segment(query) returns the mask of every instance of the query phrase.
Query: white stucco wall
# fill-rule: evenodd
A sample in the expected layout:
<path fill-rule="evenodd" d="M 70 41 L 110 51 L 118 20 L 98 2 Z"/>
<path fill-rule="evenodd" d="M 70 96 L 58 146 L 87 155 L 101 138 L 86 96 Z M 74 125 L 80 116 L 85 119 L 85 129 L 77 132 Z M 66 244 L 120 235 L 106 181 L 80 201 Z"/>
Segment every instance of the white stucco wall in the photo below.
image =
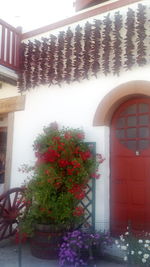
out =
<path fill-rule="evenodd" d="M 118 77 L 112 76 L 107 77 L 103 76 L 98 79 L 94 78 L 90 80 L 79 83 L 75 82 L 69 85 L 64 84 L 60 87 L 56 86 L 43 86 L 33 89 L 26 93 L 26 102 L 24 111 L 15 112 L 13 144 L 11 179 L 11 187 L 20 186 L 26 177 L 27 176 L 18 172 L 18 168 L 24 163 L 32 163 L 34 160 L 34 154 L 32 148 L 33 142 L 37 135 L 42 131 L 43 127 L 56 120 L 60 126 L 80 127 L 86 132 L 86 141 L 92 141 L 96 142 L 96 146 L 97 152 L 102 154 L 105 159 L 106 159 L 100 167 L 101 179 L 96 181 L 96 224 L 97 228 L 109 227 L 109 172 L 110 174 L 109 165 L 109 127 L 103 126 L 93 127 L 93 120 L 97 107 L 104 96 L 116 87 L 129 81 L 140 80 L 150 81 L 149 70 L 148 66 L 136 70 L 123 73 Z"/>
<path fill-rule="evenodd" d="M 86 141 L 91 141 L 96 142 L 97 153 L 101 153 L 105 159 L 100 168 L 101 178 L 96 181 L 96 228 L 98 229 L 109 228 L 109 179 L 110 175 L 109 160 L 109 127 L 103 126 L 94 127 L 93 122 L 94 116 L 97 108 L 102 99 L 112 90 L 118 86 L 127 82 L 141 80 L 146 81 L 150 81 L 149 66 L 141 68 L 135 66 L 133 71 L 122 72 L 119 76 L 108 75 L 108 76 L 101 75 L 97 79 L 93 77 L 89 80 L 85 80 L 79 83 L 78 82 L 74 82 L 69 85 L 65 83 L 60 87 L 56 85 L 51 87 L 47 86 L 41 86 L 31 90 L 26 93 L 26 97 L 25 110 L 15 112 L 14 117 L 13 147 L 12 152 L 11 183 L 11 187 L 20 186 L 27 177 L 18 171 L 18 169 L 22 164 L 34 162 L 34 155 L 32 147 L 34 140 L 37 136 L 42 131 L 43 127 L 56 120 L 60 126 L 78 127 L 83 128 L 86 134 Z M 17 88 L 3 83 L 3 86 L 0 90 L 0 98 L 10 97 L 18 95 Z M 49 36 L 50 33 L 58 35 L 60 30 L 65 30 L 69 27 L 67 26 L 38 36 L 36 36 L 36 39 Z M 101 19 L 106 15 L 106 13 L 89 19 L 92 20 L 96 18 Z M 126 13 L 126 6 L 120 9 L 122 14 Z M 79 25 L 84 25 L 88 19 L 81 21 Z M 143 0 L 143 4 L 149 4 L 149 0 Z M 131 5 L 132 8 L 137 8 L 138 3 Z M 76 24 L 70 25 L 73 30 L 78 23 L 74 23 Z M 35 40 L 34 36 L 31 40 Z"/>

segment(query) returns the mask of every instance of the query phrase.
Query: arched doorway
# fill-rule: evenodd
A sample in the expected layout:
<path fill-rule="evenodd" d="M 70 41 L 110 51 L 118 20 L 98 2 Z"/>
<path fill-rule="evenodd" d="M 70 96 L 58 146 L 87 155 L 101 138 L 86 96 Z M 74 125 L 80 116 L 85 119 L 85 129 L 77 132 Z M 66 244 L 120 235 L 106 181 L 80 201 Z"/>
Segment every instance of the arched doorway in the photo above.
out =
<path fill-rule="evenodd" d="M 114 113 L 111 123 L 110 141 L 110 166 L 111 170 L 110 185 L 110 220 L 111 232 L 115 235 L 119 234 L 125 231 L 129 221 L 131 223 L 131 227 L 135 230 L 143 230 L 150 231 L 150 97 L 138 97 L 133 99 L 128 100 L 120 105 Z"/>

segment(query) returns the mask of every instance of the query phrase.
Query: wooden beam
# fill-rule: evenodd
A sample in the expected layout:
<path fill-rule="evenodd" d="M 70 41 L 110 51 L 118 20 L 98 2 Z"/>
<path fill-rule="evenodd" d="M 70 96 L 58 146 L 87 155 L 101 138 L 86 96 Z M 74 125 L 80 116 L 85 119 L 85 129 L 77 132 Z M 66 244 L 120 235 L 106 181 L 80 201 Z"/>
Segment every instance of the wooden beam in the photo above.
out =
<path fill-rule="evenodd" d="M 25 106 L 25 96 L 14 96 L 16 97 L 12 97 L 0 99 L 0 114 L 13 112 L 17 111 L 24 110 Z"/>

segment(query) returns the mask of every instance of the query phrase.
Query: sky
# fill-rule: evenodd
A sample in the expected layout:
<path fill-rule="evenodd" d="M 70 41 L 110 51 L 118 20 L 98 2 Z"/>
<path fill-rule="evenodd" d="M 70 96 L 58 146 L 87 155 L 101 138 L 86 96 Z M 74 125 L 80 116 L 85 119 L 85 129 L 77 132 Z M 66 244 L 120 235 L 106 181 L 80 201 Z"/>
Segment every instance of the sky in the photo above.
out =
<path fill-rule="evenodd" d="M 22 32 L 25 32 L 36 29 L 43 26 L 48 25 L 54 22 L 61 20 L 65 18 L 70 17 L 75 14 L 75 10 L 73 6 L 73 4 L 74 0 L 2 0 L 1 6 L 0 9 L 0 18 L 15 27 L 20 26 L 22 27 Z"/>

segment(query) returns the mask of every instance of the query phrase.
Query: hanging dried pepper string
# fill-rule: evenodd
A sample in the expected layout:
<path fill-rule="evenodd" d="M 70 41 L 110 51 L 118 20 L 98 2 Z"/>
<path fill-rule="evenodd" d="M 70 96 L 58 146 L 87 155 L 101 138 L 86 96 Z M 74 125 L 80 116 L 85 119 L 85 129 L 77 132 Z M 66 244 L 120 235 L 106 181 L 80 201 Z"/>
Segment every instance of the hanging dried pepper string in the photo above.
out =
<path fill-rule="evenodd" d="M 27 44 L 25 43 L 21 43 L 20 48 L 20 71 L 18 77 L 19 75 L 18 81 L 18 85 L 17 83 L 19 91 L 20 92 L 25 91 L 26 89 L 26 82 L 25 71 L 26 59 L 25 54 L 26 56 Z"/>
<path fill-rule="evenodd" d="M 138 5 L 137 20 L 137 24 L 136 28 L 137 32 L 137 62 L 139 66 L 142 66 L 146 64 L 146 44 L 145 46 L 144 41 L 146 37 L 146 31 L 145 26 L 146 20 L 146 16 L 145 11 L 146 13 L 146 7 L 144 5 L 140 4 Z"/>
<path fill-rule="evenodd" d="M 130 70 L 135 63 L 134 53 L 135 47 L 134 43 L 133 38 L 135 35 L 135 12 L 130 8 L 129 8 L 127 13 L 126 24 L 125 22 L 126 29 L 127 33 L 126 31 L 125 46 L 125 54 L 124 56 L 126 60 L 125 61 L 125 68 Z"/>
<path fill-rule="evenodd" d="M 73 34 L 70 28 L 68 28 L 66 33 L 65 40 L 66 47 L 65 52 L 66 65 L 65 70 L 64 76 L 67 83 L 70 83 L 72 78 L 72 61 L 73 49 L 72 44 Z"/>
<path fill-rule="evenodd" d="M 32 86 L 32 59 L 31 61 L 33 50 L 33 44 L 29 39 L 28 43 L 27 47 L 28 46 L 26 57 L 26 85 L 27 89 L 31 88 Z"/>
<path fill-rule="evenodd" d="M 82 29 L 80 25 L 79 25 L 75 28 L 74 45 L 74 59 L 73 63 L 74 69 L 74 80 L 79 81 L 81 80 L 83 74 L 82 63 L 83 52 L 82 49 Z"/>
<path fill-rule="evenodd" d="M 139 4 L 136 12 L 129 7 L 125 18 L 122 17 L 119 12 L 114 12 L 114 18 L 110 18 L 109 14 L 101 21 L 96 19 L 93 23 L 87 22 L 84 28 L 84 34 L 83 29 L 79 24 L 73 31 L 69 27 L 66 33 L 59 33 L 57 37 L 51 34 L 49 38 L 43 38 L 42 41 L 34 40 L 34 42 L 30 41 L 26 44 L 21 44 L 20 52 L 22 58 L 18 82 L 19 91 L 21 92 L 37 86 L 41 84 L 61 84 L 61 82 L 65 81 L 69 83 L 73 81 L 79 81 L 92 75 L 96 76 L 101 71 L 106 75 L 109 73 L 119 74 L 120 69 L 123 68 L 127 70 L 132 68 L 137 63 L 140 67 L 147 63 L 146 55 L 148 54 L 148 48 L 146 41 L 149 37 L 147 31 L 150 21 L 146 19 L 146 6 Z"/>
<path fill-rule="evenodd" d="M 92 48 L 91 39 L 91 34 L 92 32 L 91 27 L 92 27 L 90 23 L 88 21 L 85 25 L 84 30 L 84 44 L 83 61 L 83 79 L 86 78 L 88 79 L 89 75 L 89 73 L 91 65 L 91 46 Z"/>
<path fill-rule="evenodd" d="M 49 55 L 50 65 L 48 73 L 49 81 L 49 83 L 50 85 L 55 83 L 56 73 L 55 67 L 56 59 L 56 45 L 57 37 L 51 34 L 50 37 L 50 42 Z"/>
<path fill-rule="evenodd" d="M 46 84 L 47 82 L 47 69 L 48 61 L 47 62 L 48 58 L 47 57 L 48 43 L 47 44 L 48 40 L 47 38 L 42 38 L 41 53 L 41 82 L 42 84 Z"/>
<path fill-rule="evenodd" d="M 106 15 L 103 22 L 104 26 L 104 30 L 102 36 L 103 53 L 102 61 L 103 71 L 106 76 L 109 72 L 110 74 L 110 60 L 111 44 L 111 38 L 112 26 L 112 22 L 110 18 L 110 14 Z"/>
<path fill-rule="evenodd" d="M 91 43 L 92 49 L 91 48 L 92 62 L 92 71 L 93 75 L 97 76 L 97 74 L 100 70 L 100 57 L 101 41 L 101 26 L 102 22 L 99 20 L 95 20 L 94 22 L 93 29 L 92 44 Z"/>
<path fill-rule="evenodd" d="M 119 12 L 116 12 L 115 15 L 114 28 L 113 35 L 114 39 L 113 46 L 114 55 L 113 60 L 113 70 L 114 74 L 119 74 L 122 64 L 122 38 L 120 32 L 122 28 L 123 24 L 122 17 Z"/>
<path fill-rule="evenodd" d="M 64 70 L 64 46 L 65 42 L 64 37 L 64 31 L 61 31 L 58 36 L 57 52 L 56 65 L 56 82 L 60 85 L 63 80 Z"/>
<path fill-rule="evenodd" d="M 34 43 L 34 48 L 32 58 L 33 76 L 32 74 L 33 87 L 35 87 L 39 85 L 40 83 L 40 79 L 39 66 L 40 54 L 41 54 L 40 50 L 41 42 L 37 40 L 35 40 Z"/>

